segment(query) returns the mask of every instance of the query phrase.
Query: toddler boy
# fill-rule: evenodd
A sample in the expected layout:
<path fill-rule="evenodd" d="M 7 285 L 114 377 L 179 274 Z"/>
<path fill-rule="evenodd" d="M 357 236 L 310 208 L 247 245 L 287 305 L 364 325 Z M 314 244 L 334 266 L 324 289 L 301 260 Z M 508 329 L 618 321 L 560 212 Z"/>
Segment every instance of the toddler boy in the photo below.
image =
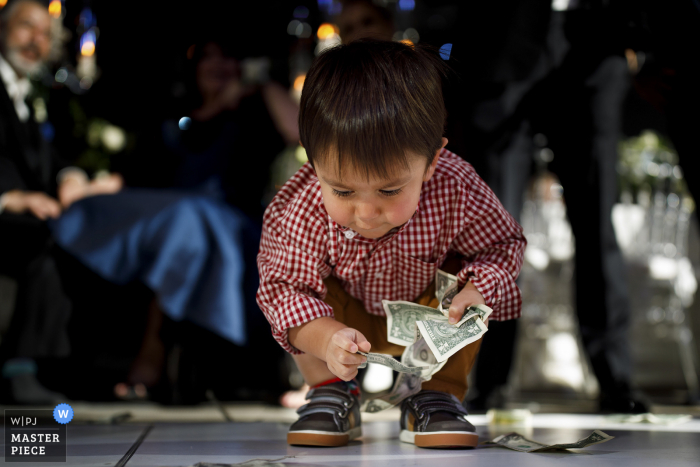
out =
<path fill-rule="evenodd" d="M 444 63 L 430 50 L 394 42 L 360 41 L 331 49 L 317 58 L 307 75 L 302 95 L 299 119 L 301 139 L 310 160 L 281 189 L 266 210 L 258 262 L 260 277 L 258 302 L 271 325 L 274 338 L 293 356 L 311 391 L 288 435 L 288 444 L 340 446 L 361 435 L 357 385 L 353 380 L 365 359 L 357 350 L 401 355 L 405 348 L 388 342 L 383 300 L 405 300 L 436 307 L 434 279 L 437 268 L 456 274 L 462 287 L 449 308 L 450 322 L 457 323 L 467 305 L 485 304 L 493 309 L 492 320 L 516 319 L 520 314 L 521 298 L 515 281 L 521 266 L 525 243 L 522 230 L 468 163 L 444 149 L 448 141 L 442 137 L 446 116 L 441 84 Z M 479 340 L 461 349 L 413 396 L 402 402 L 401 440 L 423 447 L 474 447 L 479 440 L 460 401 L 466 396 L 468 376 L 479 348 Z"/>

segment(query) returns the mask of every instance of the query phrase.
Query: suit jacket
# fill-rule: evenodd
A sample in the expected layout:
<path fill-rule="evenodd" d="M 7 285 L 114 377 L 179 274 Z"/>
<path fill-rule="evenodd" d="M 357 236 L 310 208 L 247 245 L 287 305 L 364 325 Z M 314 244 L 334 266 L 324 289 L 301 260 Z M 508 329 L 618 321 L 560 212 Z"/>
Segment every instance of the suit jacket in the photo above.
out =
<path fill-rule="evenodd" d="M 21 122 L 18 117 L 13 104 L 5 88 L 4 84 L 0 79 L 0 194 L 15 189 L 46 192 L 52 196 L 56 196 L 56 173 L 65 166 L 59 159 L 48 143 L 42 136 L 34 119 L 33 110 L 28 122 Z"/>

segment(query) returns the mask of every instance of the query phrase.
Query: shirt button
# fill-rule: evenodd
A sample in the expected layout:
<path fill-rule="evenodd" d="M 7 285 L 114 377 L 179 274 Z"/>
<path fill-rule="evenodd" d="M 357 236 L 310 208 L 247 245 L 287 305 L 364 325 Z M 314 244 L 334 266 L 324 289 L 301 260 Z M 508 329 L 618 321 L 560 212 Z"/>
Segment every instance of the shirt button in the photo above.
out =
<path fill-rule="evenodd" d="M 381 272 L 378 272 L 375 276 L 375 278 L 381 278 L 385 275 Z"/>
<path fill-rule="evenodd" d="M 353 239 L 356 234 L 355 232 L 351 230 L 348 230 L 344 232 L 345 237 L 348 239 Z"/>

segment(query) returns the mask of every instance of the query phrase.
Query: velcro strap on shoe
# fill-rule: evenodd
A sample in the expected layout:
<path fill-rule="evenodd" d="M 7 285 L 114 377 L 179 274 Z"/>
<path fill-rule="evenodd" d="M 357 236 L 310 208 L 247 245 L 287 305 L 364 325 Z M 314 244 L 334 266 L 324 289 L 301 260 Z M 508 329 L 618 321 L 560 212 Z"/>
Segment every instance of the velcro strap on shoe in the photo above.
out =
<path fill-rule="evenodd" d="M 444 392 L 424 390 L 414 396 L 407 398 L 404 402 L 413 413 L 417 422 L 418 431 L 423 431 L 428 422 L 430 415 L 435 412 L 446 412 L 451 413 L 457 416 L 464 416 L 469 415 L 467 411 L 455 396 Z"/>
<path fill-rule="evenodd" d="M 324 386 L 310 390 L 307 394 L 308 403 L 298 409 L 297 412 L 300 418 L 313 414 L 324 413 L 331 414 L 335 423 L 341 431 L 345 431 L 347 423 L 346 418 L 350 410 L 355 403 L 355 398 L 351 395 L 341 389 L 337 388 Z"/>

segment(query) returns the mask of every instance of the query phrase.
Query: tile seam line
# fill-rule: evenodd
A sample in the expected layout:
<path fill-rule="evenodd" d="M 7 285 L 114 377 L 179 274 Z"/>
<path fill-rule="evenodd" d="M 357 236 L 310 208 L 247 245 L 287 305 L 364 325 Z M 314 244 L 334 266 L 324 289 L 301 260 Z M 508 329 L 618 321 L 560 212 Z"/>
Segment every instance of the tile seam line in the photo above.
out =
<path fill-rule="evenodd" d="M 135 453 L 152 429 L 154 425 L 150 424 L 152 425 L 147 426 L 144 430 L 124 455 L 117 463 L 114 467 L 124 467 Z"/>

